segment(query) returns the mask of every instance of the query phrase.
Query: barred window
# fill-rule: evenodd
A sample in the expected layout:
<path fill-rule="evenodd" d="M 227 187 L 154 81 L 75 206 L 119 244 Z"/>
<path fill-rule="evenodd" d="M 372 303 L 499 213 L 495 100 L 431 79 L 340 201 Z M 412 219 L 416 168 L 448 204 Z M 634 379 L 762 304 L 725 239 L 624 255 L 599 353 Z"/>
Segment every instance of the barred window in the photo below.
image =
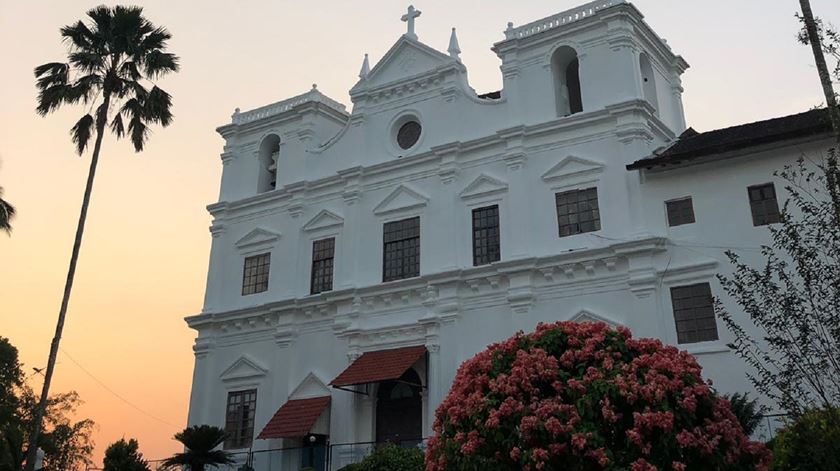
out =
<path fill-rule="evenodd" d="M 589 189 L 567 191 L 556 194 L 556 206 L 559 230 L 559 236 L 563 237 L 583 233 L 597 231 L 601 229 L 597 192 L 597 188 L 587 188 Z"/>
<path fill-rule="evenodd" d="M 767 184 L 757 185 L 748 187 L 748 191 L 749 199 L 754 226 L 760 226 L 780 222 L 780 214 L 774 184 L 768 182 Z"/>
<path fill-rule="evenodd" d="M 668 201 L 666 203 L 666 209 L 669 227 L 677 226 L 687 224 L 695 223 L 695 218 L 692 199 L 689 197 L 676 200 Z"/>
<path fill-rule="evenodd" d="M 224 445 L 224 449 L 232 449 L 247 448 L 251 446 L 253 438 L 254 421 L 256 405 L 256 397 L 257 393 L 256 389 L 249 390 L 229 392 L 227 400 L 226 420 L 225 431 L 227 435 Z"/>
<path fill-rule="evenodd" d="M 707 282 L 693 285 L 671 288 L 671 297 L 679 344 L 718 340 L 718 335 L 710 286 Z"/>
<path fill-rule="evenodd" d="M 383 251 L 383 282 L 408 278 L 419 276 L 420 272 L 420 217 L 415 217 L 384 224 L 383 235 L 384 246 Z"/>
<path fill-rule="evenodd" d="M 494 205 L 486 207 L 474 209 L 472 213 L 473 243 L 473 264 L 476 266 L 487 264 L 500 260 L 500 238 L 499 209 L 498 205 Z"/>
<path fill-rule="evenodd" d="M 333 287 L 334 256 L 335 246 L 335 238 L 328 238 L 313 242 L 311 276 L 311 294 L 317 294 L 326 291 L 331 291 Z"/>
<path fill-rule="evenodd" d="M 270 264 L 270 253 L 266 253 L 245 258 L 243 276 L 242 295 L 248 295 L 267 291 L 268 287 Z"/>

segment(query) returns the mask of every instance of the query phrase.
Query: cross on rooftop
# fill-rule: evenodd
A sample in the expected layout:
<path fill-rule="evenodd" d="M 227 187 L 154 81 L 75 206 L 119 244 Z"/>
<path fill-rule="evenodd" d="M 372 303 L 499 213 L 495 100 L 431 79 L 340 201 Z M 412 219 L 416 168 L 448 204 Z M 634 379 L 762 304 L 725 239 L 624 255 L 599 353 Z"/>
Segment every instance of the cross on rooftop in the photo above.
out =
<path fill-rule="evenodd" d="M 406 36 L 412 39 L 417 39 L 414 29 L 414 20 L 421 15 L 422 11 L 414 9 L 413 5 L 410 5 L 407 10 L 407 13 L 401 17 L 401 21 L 407 22 L 407 31 Z"/>

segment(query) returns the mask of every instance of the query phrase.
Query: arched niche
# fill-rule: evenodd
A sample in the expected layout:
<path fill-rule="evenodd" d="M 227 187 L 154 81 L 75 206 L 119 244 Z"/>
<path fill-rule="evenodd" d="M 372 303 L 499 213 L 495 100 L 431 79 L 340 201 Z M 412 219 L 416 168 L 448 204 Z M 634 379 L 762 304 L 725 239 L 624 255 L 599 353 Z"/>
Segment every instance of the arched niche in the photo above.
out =
<path fill-rule="evenodd" d="M 551 65 L 554 87 L 557 115 L 560 116 L 566 116 L 577 113 L 582 112 L 583 108 L 579 67 L 579 60 L 577 52 L 571 46 L 561 46 L 554 51 L 551 57 Z"/>
<path fill-rule="evenodd" d="M 649 58 L 647 54 L 642 53 L 639 57 L 639 61 L 642 85 L 644 99 L 650 103 L 657 112 L 659 108 L 655 75 L 655 74 Z"/>
<path fill-rule="evenodd" d="M 257 185 L 257 192 L 262 193 L 274 190 L 276 188 L 277 174 L 277 166 L 279 158 L 281 139 L 275 134 L 270 134 L 264 137 L 260 145 L 258 154 L 259 166 L 259 173 Z"/>

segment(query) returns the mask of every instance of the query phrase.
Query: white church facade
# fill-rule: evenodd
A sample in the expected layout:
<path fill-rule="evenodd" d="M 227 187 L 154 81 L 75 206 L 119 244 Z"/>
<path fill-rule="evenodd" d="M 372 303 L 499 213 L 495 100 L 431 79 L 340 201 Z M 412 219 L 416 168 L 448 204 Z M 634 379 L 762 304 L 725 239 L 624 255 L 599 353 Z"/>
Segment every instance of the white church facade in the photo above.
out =
<path fill-rule="evenodd" d="M 635 6 L 622 0 L 600 0 L 516 28 L 510 24 L 493 50 L 501 60 L 503 90 L 480 95 L 470 87 L 454 30 L 446 53 L 422 43 L 413 29 L 420 12 L 411 7 L 403 18 L 409 29 L 372 68 L 366 55 L 357 83 L 350 91 L 353 112 L 316 90 L 250 111 L 238 111 L 218 131 L 226 141 L 219 203 L 210 204 L 212 244 L 203 312 L 186 319 L 197 332 L 189 423 L 223 426 L 230 433 L 224 448 L 234 452 L 252 451 L 255 469 L 337 469 L 362 457 L 376 443 L 417 444 L 430 435 L 436 406 L 443 400 L 460 364 L 489 345 L 542 322 L 594 320 L 629 327 L 636 337 L 654 337 L 695 354 L 720 392 L 750 391 L 742 361 L 728 350 L 729 334 L 713 315 L 711 296 L 721 296 L 731 307 L 714 276 L 730 269 L 723 253 L 729 247 L 758 262 L 758 246 L 769 241 L 767 225 L 777 222 L 785 191 L 772 172 L 828 142 L 828 127 L 819 110 L 702 134 L 685 127 L 680 76 L 689 66 L 649 26 Z"/>

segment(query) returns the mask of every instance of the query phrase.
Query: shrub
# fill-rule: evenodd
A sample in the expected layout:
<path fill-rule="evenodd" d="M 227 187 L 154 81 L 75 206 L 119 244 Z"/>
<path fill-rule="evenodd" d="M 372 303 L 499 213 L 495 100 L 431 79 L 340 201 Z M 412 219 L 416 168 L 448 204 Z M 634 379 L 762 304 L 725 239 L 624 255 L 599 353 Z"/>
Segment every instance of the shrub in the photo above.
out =
<path fill-rule="evenodd" d="M 561 322 L 552 325 L 540 324 L 532 335 L 519 333 L 506 341 L 491 346 L 460 366 L 450 393 L 437 410 L 434 432 L 426 453 L 427 471 L 478 469 L 484 471 L 518 469 L 559 469 L 594 470 L 601 469 L 658 470 L 713 469 L 719 470 L 768 469 L 771 455 L 762 444 L 749 441 L 725 399 L 718 397 L 701 376 L 701 368 L 691 355 L 651 339 L 633 339 L 626 328 L 612 329 L 605 324 Z"/>
<path fill-rule="evenodd" d="M 422 471 L 424 459 L 422 451 L 417 448 L 405 448 L 390 444 L 381 447 L 377 447 L 372 454 L 359 463 L 349 465 L 344 467 L 339 471 Z"/>
<path fill-rule="evenodd" d="M 795 421 L 780 431 L 773 441 L 774 463 L 773 469 L 781 471 L 807 470 L 819 471 L 840 470 L 840 409 L 818 409 L 807 411 Z"/>

